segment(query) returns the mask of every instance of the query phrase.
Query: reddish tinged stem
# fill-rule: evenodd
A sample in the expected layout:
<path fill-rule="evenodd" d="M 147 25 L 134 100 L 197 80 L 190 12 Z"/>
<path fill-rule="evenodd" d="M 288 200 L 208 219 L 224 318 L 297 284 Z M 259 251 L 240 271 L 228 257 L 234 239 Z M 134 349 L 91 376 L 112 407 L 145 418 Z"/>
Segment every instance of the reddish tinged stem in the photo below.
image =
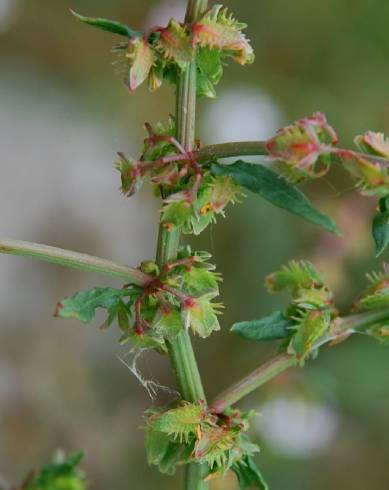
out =
<path fill-rule="evenodd" d="M 136 334 L 140 335 L 144 334 L 145 328 L 145 322 L 143 318 L 142 319 L 141 310 L 142 302 L 145 296 L 144 292 L 136 301 L 135 304 L 135 330 Z"/>
<path fill-rule="evenodd" d="M 195 182 L 191 190 L 192 198 L 194 201 L 197 197 L 197 195 L 202 178 L 201 168 L 197 161 L 194 159 L 191 160 L 191 165 L 194 171 L 195 177 Z"/>
<path fill-rule="evenodd" d="M 164 265 L 163 269 L 163 273 L 166 274 L 168 273 L 175 268 L 181 266 L 186 266 L 189 268 L 192 266 L 196 259 L 194 255 L 189 257 L 170 262 Z"/>
<path fill-rule="evenodd" d="M 165 285 L 161 285 L 160 289 L 167 292 L 171 294 L 184 304 L 188 305 L 193 303 L 195 301 L 194 300 L 191 296 L 187 295 L 184 293 L 175 289 Z"/>
<path fill-rule="evenodd" d="M 186 154 L 186 150 L 184 148 L 174 137 L 165 135 L 157 134 L 152 134 L 152 136 L 151 136 L 145 140 L 147 144 L 148 143 L 153 146 L 155 146 L 157 142 L 165 141 L 173 146 L 182 154 Z"/>
<path fill-rule="evenodd" d="M 155 167 L 164 166 L 171 163 L 175 162 L 179 162 L 182 161 L 186 163 L 191 157 L 187 154 L 178 154 L 176 155 L 172 155 L 163 157 L 159 159 L 150 161 L 142 161 L 142 159 L 140 164 L 142 172 L 143 171 L 147 171 Z"/>

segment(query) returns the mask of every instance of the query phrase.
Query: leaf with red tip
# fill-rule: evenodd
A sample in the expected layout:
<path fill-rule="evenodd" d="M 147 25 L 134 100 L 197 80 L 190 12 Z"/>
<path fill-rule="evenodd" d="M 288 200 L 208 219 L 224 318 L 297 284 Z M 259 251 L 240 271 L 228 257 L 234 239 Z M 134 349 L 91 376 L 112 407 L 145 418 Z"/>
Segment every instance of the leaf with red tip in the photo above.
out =
<path fill-rule="evenodd" d="M 220 5 L 216 5 L 211 9 L 197 22 L 192 26 L 193 38 L 194 43 L 202 47 L 208 46 L 208 47 L 222 50 L 225 55 L 230 56 L 236 61 L 242 65 L 254 62 L 254 55 L 253 50 L 249 42 L 241 31 L 247 26 L 235 20 L 231 14 L 227 14 L 227 9 Z"/>
<path fill-rule="evenodd" d="M 185 321 L 185 324 L 189 324 L 193 331 L 198 334 L 201 338 L 206 338 L 214 331 L 220 330 L 220 326 L 218 321 L 217 316 L 222 305 L 217 303 L 210 302 L 215 295 L 215 293 L 211 294 L 207 294 L 199 298 L 193 299 L 183 312 Z"/>
<path fill-rule="evenodd" d="M 297 182 L 305 180 L 324 176 L 328 172 L 331 161 L 330 156 L 332 148 L 338 141 L 336 134 L 332 127 L 328 125 L 325 115 L 318 112 L 311 116 L 296 121 L 292 124 L 278 130 L 275 136 L 266 142 L 266 148 L 271 158 L 280 161 L 280 169 L 290 181 Z"/>
<path fill-rule="evenodd" d="M 385 137 L 384 133 L 377 133 L 369 131 L 364 134 L 357 136 L 354 140 L 355 144 L 364 152 L 377 156 L 381 156 L 385 158 L 389 158 L 389 139 Z"/>
<path fill-rule="evenodd" d="M 174 61 L 182 68 L 193 59 L 193 49 L 191 40 L 184 26 L 180 24 L 175 20 L 171 19 L 167 27 L 158 29 L 159 37 L 155 48 L 161 53 L 163 57 Z"/>

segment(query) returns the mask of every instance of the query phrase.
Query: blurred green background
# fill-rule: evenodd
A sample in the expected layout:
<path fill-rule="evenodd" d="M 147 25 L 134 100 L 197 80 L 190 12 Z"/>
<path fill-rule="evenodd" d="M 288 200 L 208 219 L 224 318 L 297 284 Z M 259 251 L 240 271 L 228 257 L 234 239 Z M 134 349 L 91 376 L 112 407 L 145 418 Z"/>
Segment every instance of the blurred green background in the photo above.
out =
<path fill-rule="evenodd" d="M 117 149 L 137 157 L 143 137 L 142 122 L 164 120 L 173 109 L 174 95 L 170 86 L 150 95 L 144 87 L 131 96 L 112 66 L 110 47 L 117 39 L 78 24 L 67 12 L 70 7 L 85 14 L 122 20 L 138 30 L 184 15 L 184 0 L 71 0 L 0 0 L 0 137 L 1 159 L 0 196 L 0 235 L 61 246 L 133 264 L 154 257 L 159 204 L 148 187 L 128 202 L 117 191 L 120 182 L 112 165 Z M 58 447 L 68 451 L 84 448 L 87 456 L 84 462 L 92 489 L 178 489 L 179 479 L 171 480 L 145 464 L 141 416 L 150 403 L 148 395 L 118 358 L 127 352 L 117 345 L 117 331 L 99 332 L 94 328 L 51 317 L 57 300 L 80 289 L 119 283 L 88 274 L 3 255 L 0 261 L 0 473 L 16 484 L 31 468 L 45 462 Z M 310 0 L 229 0 L 226 5 L 249 25 L 248 33 L 256 52 L 256 63 L 250 67 L 229 66 L 218 89 L 218 100 L 199 102 L 198 133 L 204 143 L 269 137 L 277 127 L 321 109 L 338 132 L 344 147 L 352 145 L 352 137 L 369 129 L 389 133 L 389 3 L 383 0 L 329 0 L 315 3 Z M 253 424 L 252 437 L 263 449 L 257 461 L 273 490 L 387 489 L 389 448 L 389 351 L 367 338 L 354 338 L 334 349 L 323 350 L 319 359 L 302 370 L 289 371 L 244 401 L 243 406 L 253 407 L 261 414 Z M 195 247 L 210 250 L 223 277 L 222 298 L 226 305 L 222 332 L 195 344 L 207 392 L 210 397 L 275 353 L 275 345 L 255 345 L 229 334 L 231 322 L 263 315 L 284 304 L 285 298 L 267 296 L 262 285 L 264 276 L 292 258 L 308 258 L 322 270 L 337 294 L 337 306 L 344 311 L 365 283 L 365 272 L 382 266 L 375 260 L 369 228 L 375 202 L 358 196 L 344 171 L 336 168 L 326 180 L 305 187 L 317 205 L 335 217 L 345 236 L 341 239 L 327 235 L 252 196 L 227 211 L 227 217 L 192 241 Z M 141 361 L 142 372 L 170 388 L 176 386 L 167 359 L 151 353 Z M 215 484 L 213 489 L 236 490 L 233 476 Z M 170 398 L 162 391 L 158 403 Z"/>

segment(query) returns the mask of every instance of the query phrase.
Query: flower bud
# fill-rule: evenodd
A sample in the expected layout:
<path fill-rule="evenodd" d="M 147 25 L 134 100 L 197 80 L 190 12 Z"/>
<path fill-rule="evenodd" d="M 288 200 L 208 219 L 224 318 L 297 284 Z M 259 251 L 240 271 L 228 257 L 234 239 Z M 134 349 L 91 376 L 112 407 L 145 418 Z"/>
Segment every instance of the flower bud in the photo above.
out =
<path fill-rule="evenodd" d="M 281 169 L 286 176 L 292 181 L 298 182 L 310 178 L 316 178 L 325 175 L 329 169 L 330 162 L 330 158 L 329 154 L 333 152 L 333 147 L 338 141 L 337 135 L 331 126 L 328 125 L 326 118 L 322 113 L 317 112 L 313 116 L 298 120 L 293 124 L 280 129 L 274 137 L 267 141 L 266 148 L 271 158 L 276 160 L 280 160 Z"/>

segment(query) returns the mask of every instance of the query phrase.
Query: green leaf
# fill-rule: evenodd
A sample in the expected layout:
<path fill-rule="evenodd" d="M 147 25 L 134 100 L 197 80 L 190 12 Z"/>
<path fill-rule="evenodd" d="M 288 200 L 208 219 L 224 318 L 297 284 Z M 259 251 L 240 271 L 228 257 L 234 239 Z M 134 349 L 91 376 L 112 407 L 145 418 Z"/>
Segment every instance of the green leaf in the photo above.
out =
<path fill-rule="evenodd" d="M 175 474 L 176 466 L 189 462 L 190 456 L 193 449 L 193 443 L 186 446 L 170 440 L 167 434 L 148 428 L 146 432 L 145 444 L 148 464 L 158 466 L 160 472 L 171 476 Z"/>
<path fill-rule="evenodd" d="M 135 38 L 142 37 L 142 33 L 132 29 L 128 26 L 119 22 L 100 18 L 86 17 L 81 15 L 70 9 L 70 11 L 75 18 L 84 23 L 93 27 L 116 34 L 122 35 L 131 39 Z"/>
<path fill-rule="evenodd" d="M 86 490 L 85 480 L 80 475 L 76 467 L 77 467 L 83 457 L 83 453 L 79 452 L 70 455 L 65 459 L 62 457 L 53 463 L 48 465 L 44 466 L 40 472 L 28 486 L 26 490 Z"/>
<path fill-rule="evenodd" d="M 158 313 L 156 317 L 155 322 L 153 327 L 159 335 L 171 341 L 175 339 L 183 330 L 183 322 L 182 317 L 180 311 L 173 309 L 166 309 L 161 308 Z"/>
<path fill-rule="evenodd" d="M 221 53 L 219 50 L 207 48 L 200 48 L 196 57 L 197 69 L 198 73 L 197 80 L 197 95 L 200 97 L 216 98 L 216 92 L 214 86 L 218 84 L 223 74 L 223 67 L 221 57 Z"/>
<path fill-rule="evenodd" d="M 294 324 L 291 320 L 287 319 L 283 313 L 279 311 L 276 311 L 265 317 L 257 320 L 235 323 L 232 327 L 231 331 L 248 340 L 260 341 L 284 339 L 290 335 L 290 329 Z"/>
<path fill-rule="evenodd" d="M 109 310 L 117 307 L 121 302 L 123 297 L 129 295 L 129 289 L 123 289 L 120 290 L 111 288 L 96 288 L 91 290 L 78 292 L 70 298 L 65 299 L 57 305 L 56 316 L 63 318 L 75 318 L 84 323 L 90 323 L 94 317 L 97 308 L 101 308 Z"/>
<path fill-rule="evenodd" d="M 341 235 L 335 223 L 331 218 L 315 209 L 307 196 L 281 176 L 272 170 L 262 165 L 247 163 L 243 161 L 238 161 L 231 165 L 221 165 L 217 163 L 212 163 L 212 172 L 217 175 L 230 175 L 238 184 L 259 195 L 270 202 L 274 205 L 301 217 L 308 221 L 321 227 L 334 234 Z"/>
<path fill-rule="evenodd" d="M 213 292 L 217 295 L 219 291 L 218 284 L 219 278 L 218 274 L 204 268 L 192 266 L 190 270 L 183 272 L 183 286 L 185 289 L 185 291 L 191 295 L 196 295 L 203 294 L 209 292 Z"/>
<path fill-rule="evenodd" d="M 154 465 L 159 466 L 163 460 L 169 448 L 171 442 L 165 433 L 154 430 L 150 428 L 146 430 L 145 443 L 148 465 Z"/>
<path fill-rule="evenodd" d="M 269 490 L 268 486 L 254 462 L 251 457 L 245 457 L 243 458 L 232 466 L 232 469 L 235 473 L 238 479 L 239 484 L 241 490 L 244 490 L 250 488 L 255 488 L 263 490 Z"/>
<path fill-rule="evenodd" d="M 372 232 L 375 244 L 376 252 L 376 257 L 382 254 L 385 249 L 389 243 L 389 212 L 385 210 L 385 212 L 377 214 L 374 219 L 372 225 Z"/>
<path fill-rule="evenodd" d="M 216 91 L 214 87 L 214 85 L 204 74 L 199 71 L 198 70 L 197 79 L 197 97 L 205 97 L 213 99 L 216 98 Z"/>

